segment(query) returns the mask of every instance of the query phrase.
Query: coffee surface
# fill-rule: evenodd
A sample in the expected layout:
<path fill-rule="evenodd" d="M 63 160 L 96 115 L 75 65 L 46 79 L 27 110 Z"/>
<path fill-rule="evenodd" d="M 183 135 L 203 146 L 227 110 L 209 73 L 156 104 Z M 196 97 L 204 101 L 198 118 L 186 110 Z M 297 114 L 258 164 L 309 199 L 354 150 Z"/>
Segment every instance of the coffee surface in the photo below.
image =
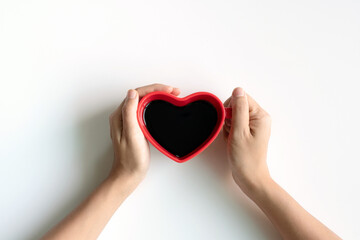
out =
<path fill-rule="evenodd" d="M 149 132 L 158 143 L 169 152 L 179 158 L 187 155 L 200 146 L 210 136 L 216 125 L 217 121 L 217 112 L 214 106 L 208 102 L 203 100 L 199 100 L 182 107 L 176 106 L 168 102 L 161 100 L 154 100 L 147 105 L 144 111 L 144 118 L 145 124 Z"/>

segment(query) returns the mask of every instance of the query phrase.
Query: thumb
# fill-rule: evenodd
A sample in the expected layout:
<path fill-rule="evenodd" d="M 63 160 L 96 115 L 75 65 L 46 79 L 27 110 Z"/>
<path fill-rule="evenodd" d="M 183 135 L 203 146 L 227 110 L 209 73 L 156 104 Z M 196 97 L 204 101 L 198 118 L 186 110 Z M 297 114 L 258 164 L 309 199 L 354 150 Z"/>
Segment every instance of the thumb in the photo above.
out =
<path fill-rule="evenodd" d="M 130 139 L 138 133 L 139 127 L 137 119 L 137 109 L 139 96 L 136 90 L 132 89 L 128 90 L 124 105 L 122 110 L 123 124 L 123 135 L 126 139 Z"/>
<path fill-rule="evenodd" d="M 242 88 L 238 87 L 233 90 L 231 101 L 232 111 L 232 120 L 231 127 L 234 135 L 232 136 L 240 136 L 245 133 L 247 133 L 250 131 L 249 126 L 249 107 L 246 93 L 245 92 Z"/>

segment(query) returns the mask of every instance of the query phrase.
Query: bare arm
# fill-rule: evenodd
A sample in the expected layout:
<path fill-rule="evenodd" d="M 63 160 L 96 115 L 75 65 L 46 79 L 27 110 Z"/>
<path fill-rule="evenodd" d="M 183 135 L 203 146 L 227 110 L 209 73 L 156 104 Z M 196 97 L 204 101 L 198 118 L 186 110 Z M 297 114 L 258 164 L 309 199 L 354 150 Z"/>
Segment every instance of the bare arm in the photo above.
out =
<path fill-rule="evenodd" d="M 135 90 L 129 90 L 127 97 L 114 112 L 110 116 L 110 124 L 111 136 L 114 152 L 114 159 L 112 168 L 110 174 L 86 200 L 48 233 L 42 238 L 51 240 L 56 239 L 74 239 L 78 240 L 85 239 L 96 239 L 119 206 L 134 190 L 146 175 L 150 159 L 149 145 L 141 131 L 136 118 L 136 114 L 139 98 L 153 91 L 162 91 L 176 95 L 180 93 L 179 89 L 159 84 L 154 84 L 147 86 L 138 88 Z"/>
<path fill-rule="evenodd" d="M 268 179 L 259 186 L 248 195 L 262 210 L 280 232 L 284 239 L 340 239 L 338 236 L 309 213 L 303 208 L 285 191 L 274 181 L 272 179 Z"/>
<path fill-rule="evenodd" d="M 100 185 L 84 202 L 53 229 L 42 238 L 44 239 L 96 239 L 112 216 L 116 210 L 126 198 L 135 189 L 135 185 L 136 180 L 126 176 L 121 177 L 110 177 L 100 184 Z"/>
<path fill-rule="evenodd" d="M 233 112 L 231 121 L 227 120 L 224 126 L 224 136 L 227 143 L 228 155 L 234 180 L 247 196 L 255 202 L 271 221 L 284 239 L 340 239 L 339 237 L 304 209 L 285 191 L 272 179 L 269 173 L 266 160 L 268 141 L 270 136 L 271 120 L 268 114 L 248 95 L 240 88 L 234 89 L 232 97 L 224 103 L 225 107 L 232 107 Z"/>

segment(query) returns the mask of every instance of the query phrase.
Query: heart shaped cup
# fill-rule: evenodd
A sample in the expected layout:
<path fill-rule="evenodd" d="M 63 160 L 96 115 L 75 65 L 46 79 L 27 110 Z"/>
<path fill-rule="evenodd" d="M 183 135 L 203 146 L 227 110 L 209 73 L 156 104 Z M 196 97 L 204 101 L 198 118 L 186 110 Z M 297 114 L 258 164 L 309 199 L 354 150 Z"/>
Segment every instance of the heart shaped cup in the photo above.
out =
<path fill-rule="evenodd" d="M 137 112 L 137 119 L 140 127 L 144 135 L 148 140 L 151 144 L 164 154 L 175 161 L 181 163 L 189 160 L 197 155 L 207 148 L 215 139 L 219 133 L 223 125 L 225 118 L 231 118 L 231 108 L 225 108 L 219 98 L 218 99 L 215 95 L 208 92 L 197 92 L 182 98 L 177 97 L 171 94 L 159 91 L 156 91 L 143 96 L 138 105 Z M 156 100 L 162 100 L 170 103 L 175 106 L 182 107 L 187 105 L 193 102 L 201 100 L 205 101 L 209 103 L 216 109 L 217 113 L 217 121 L 214 128 L 211 133 L 209 137 L 200 145 L 194 150 L 188 154 L 182 157 L 178 157 L 168 151 L 156 141 L 153 137 L 149 132 L 145 124 L 144 117 L 144 112 L 147 105 L 151 102 Z"/>

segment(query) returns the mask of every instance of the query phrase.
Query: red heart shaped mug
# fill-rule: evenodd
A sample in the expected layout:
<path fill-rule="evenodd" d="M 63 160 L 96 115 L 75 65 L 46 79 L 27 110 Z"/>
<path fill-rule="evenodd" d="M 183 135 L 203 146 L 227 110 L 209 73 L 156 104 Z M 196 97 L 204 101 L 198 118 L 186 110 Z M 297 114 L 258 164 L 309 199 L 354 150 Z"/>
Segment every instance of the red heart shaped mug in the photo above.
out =
<path fill-rule="evenodd" d="M 181 163 L 189 160 L 197 155 L 207 148 L 215 139 L 219 133 L 224 122 L 225 118 L 231 118 L 231 108 L 225 108 L 219 98 L 213 94 L 208 92 L 197 92 L 182 98 L 175 96 L 171 94 L 159 91 L 155 91 L 146 95 L 142 97 L 138 105 L 137 112 L 137 119 L 140 127 L 144 135 L 152 145 L 165 155 L 175 161 Z M 146 126 L 144 118 L 144 114 L 145 110 L 149 103 L 156 100 L 160 100 L 165 101 L 175 106 L 182 107 L 199 100 L 205 101 L 209 103 L 216 109 L 217 115 L 217 120 L 214 128 L 211 133 L 203 143 L 194 150 L 185 156 L 179 157 L 171 153 L 158 143 L 150 133 Z"/>

